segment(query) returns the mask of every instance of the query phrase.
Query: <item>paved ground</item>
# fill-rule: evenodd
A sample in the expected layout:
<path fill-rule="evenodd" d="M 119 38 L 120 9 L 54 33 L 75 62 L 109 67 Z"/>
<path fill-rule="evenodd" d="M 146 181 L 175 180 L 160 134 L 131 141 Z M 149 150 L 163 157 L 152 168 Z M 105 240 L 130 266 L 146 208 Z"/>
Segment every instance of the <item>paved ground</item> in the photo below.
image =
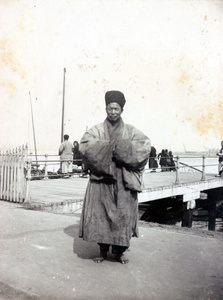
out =
<path fill-rule="evenodd" d="M 53 300 L 59 299 L 64 300 L 73 299 L 86 300 L 90 299 L 105 300 L 121 299 L 130 300 L 198 300 L 218 300 L 223 299 L 223 234 L 210 232 L 200 234 L 190 229 L 185 229 L 168 227 L 169 229 L 156 226 L 140 226 L 140 239 L 132 239 L 130 250 L 126 253 L 130 261 L 128 265 L 122 265 L 114 260 L 111 254 L 108 260 L 100 264 L 93 263 L 92 259 L 98 252 L 98 246 L 93 243 L 87 243 L 78 238 L 78 229 L 79 217 L 23 209 L 22 205 L 0 201 L 0 226 L 0 299 L 30 299 Z"/>

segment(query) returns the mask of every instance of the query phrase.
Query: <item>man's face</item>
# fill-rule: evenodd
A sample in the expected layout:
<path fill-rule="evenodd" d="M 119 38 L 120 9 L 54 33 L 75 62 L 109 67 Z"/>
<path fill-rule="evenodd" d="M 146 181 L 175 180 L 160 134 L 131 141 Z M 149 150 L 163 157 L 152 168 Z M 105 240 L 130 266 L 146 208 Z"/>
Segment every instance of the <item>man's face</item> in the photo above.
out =
<path fill-rule="evenodd" d="M 106 108 L 107 116 L 108 120 L 111 122 L 117 122 L 121 115 L 123 111 L 123 110 L 119 104 L 115 102 L 111 102 L 113 103 L 108 104 Z"/>

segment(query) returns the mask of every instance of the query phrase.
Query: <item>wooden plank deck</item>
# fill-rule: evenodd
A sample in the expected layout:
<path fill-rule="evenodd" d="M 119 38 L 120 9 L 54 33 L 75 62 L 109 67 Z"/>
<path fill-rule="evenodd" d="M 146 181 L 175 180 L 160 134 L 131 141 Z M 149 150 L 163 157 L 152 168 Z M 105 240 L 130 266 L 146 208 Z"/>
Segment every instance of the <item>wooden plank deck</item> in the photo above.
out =
<path fill-rule="evenodd" d="M 88 178 L 74 177 L 64 179 L 62 178 L 57 179 L 37 180 L 31 181 L 30 196 L 31 203 L 40 204 L 45 204 L 45 205 L 53 203 L 61 203 L 66 201 L 70 201 L 83 200 L 88 181 Z"/>
<path fill-rule="evenodd" d="M 158 173 L 144 173 L 144 177 L 143 192 L 139 194 L 139 203 L 176 196 L 181 195 L 183 196 L 183 201 L 185 202 L 197 199 L 200 197 L 200 192 L 205 192 L 206 190 L 218 188 L 223 187 L 223 177 L 215 177 L 216 174 L 205 174 L 205 180 L 202 180 L 202 174 L 198 172 L 183 172 L 179 173 L 179 182 L 180 183 L 176 184 L 176 172 L 160 172 Z"/>
<path fill-rule="evenodd" d="M 199 198 L 200 192 L 210 189 L 223 187 L 223 177 L 215 177 L 215 174 L 207 174 L 204 181 L 201 180 L 201 173 L 195 172 L 183 172 L 179 174 L 180 183 L 175 185 L 176 179 L 176 172 L 158 172 L 156 173 L 144 173 L 143 188 L 143 192 L 139 194 L 139 203 L 180 195 L 184 195 L 184 201 L 188 201 Z M 61 203 L 65 201 L 70 201 L 83 200 L 88 181 L 88 178 L 75 177 L 71 177 L 66 179 L 57 179 L 39 180 L 31 181 L 31 203 L 38 204 L 42 204 Z"/>

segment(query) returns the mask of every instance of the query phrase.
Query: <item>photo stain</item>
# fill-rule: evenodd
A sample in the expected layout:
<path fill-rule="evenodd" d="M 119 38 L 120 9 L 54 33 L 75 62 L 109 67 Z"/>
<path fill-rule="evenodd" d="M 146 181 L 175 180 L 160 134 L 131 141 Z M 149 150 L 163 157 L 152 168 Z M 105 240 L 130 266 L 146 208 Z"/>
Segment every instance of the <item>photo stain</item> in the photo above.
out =
<path fill-rule="evenodd" d="M 201 134 L 199 135 L 206 135 L 210 133 L 214 133 L 215 136 L 220 138 L 223 139 L 223 123 L 222 119 L 223 111 L 223 102 L 220 100 L 214 103 L 211 103 L 205 107 L 205 112 L 204 112 L 200 115 L 199 115 L 192 117 L 187 118 L 187 122 L 188 121 L 192 123 L 194 128 Z"/>
<path fill-rule="evenodd" d="M 185 83 L 189 78 L 190 80 L 190 76 L 189 73 L 188 75 L 186 71 L 182 70 L 181 75 L 178 80 L 180 83 Z"/>
<path fill-rule="evenodd" d="M 8 95 L 14 95 L 16 93 L 17 89 L 14 82 L 11 80 L 4 80 L 6 81 L 2 81 L 0 84 L 2 88 L 3 87 L 6 91 Z"/>
<path fill-rule="evenodd" d="M 0 46 L 1 64 L 8 69 L 15 75 L 19 76 L 21 79 L 25 79 L 26 75 L 26 73 L 20 62 L 20 61 L 18 57 L 18 51 L 16 52 L 16 42 L 10 39 L 1 39 L 0 42 Z M 6 89 L 7 93 L 12 94 L 14 94 L 16 90 L 16 84 L 10 79 L 4 81 L 0 83 L 0 85 Z"/>

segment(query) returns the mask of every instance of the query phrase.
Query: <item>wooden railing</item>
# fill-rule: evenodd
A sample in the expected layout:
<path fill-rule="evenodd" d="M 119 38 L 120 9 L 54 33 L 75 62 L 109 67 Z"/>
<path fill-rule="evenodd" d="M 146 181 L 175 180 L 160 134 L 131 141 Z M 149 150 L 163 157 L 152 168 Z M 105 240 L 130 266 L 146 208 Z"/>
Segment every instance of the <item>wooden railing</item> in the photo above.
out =
<path fill-rule="evenodd" d="M 34 155 L 27 156 L 31 159 L 32 163 L 31 176 L 31 180 L 44 179 L 55 179 L 63 177 L 67 175 L 61 172 L 61 163 L 67 160 L 61 160 L 59 155 L 50 155 L 47 154 L 43 155 L 39 155 L 35 158 Z M 82 175 L 83 173 L 81 166 L 78 167 L 77 165 L 73 164 L 73 169 L 72 174 L 77 174 Z M 82 159 L 75 159 L 76 162 L 82 163 Z"/>
<path fill-rule="evenodd" d="M 161 171 L 164 172 L 171 171 L 176 173 L 176 177 L 175 184 L 180 184 L 180 173 L 183 173 L 187 171 L 197 172 L 201 174 L 201 181 L 205 181 L 206 176 L 208 169 L 213 168 L 211 169 L 215 168 L 214 173 L 213 173 L 213 169 L 211 173 L 216 174 L 218 174 L 218 157 L 214 156 L 184 156 L 178 157 L 180 156 L 175 156 L 173 157 L 164 157 L 167 158 L 172 158 L 173 162 L 173 165 L 168 166 L 168 164 L 163 167 L 160 164 L 160 161 L 156 158 L 158 157 L 153 157 L 151 158 L 156 160 L 158 165 L 160 165 L 156 168 L 154 168 L 150 167 L 149 170 L 153 170 L 151 172 Z M 186 158 L 187 159 L 192 160 L 190 161 L 192 162 L 188 163 L 183 162 Z M 214 163 L 208 163 L 207 160 L 209 159 L 214 160 Z M 199 164 L 196 160 L 200 160 Z M 145 170 L 148 170 L 148 167 L 146 167 Z M 194 160 L 197 162 L 196 163 L 192 161 Z"/>
<path fill-rule="evenodd" d="M 60 170 L 51 172 L 48 167 L 59 168 L 61 161 L 58 155 L 47 155 L 47 154 L 39 156 L 38 161 L 32 159 L 32 155 L 28 155 L 28 146 L 22 146 L 22 147 L 8 151 L 0 152 L 0 200 L 15 202 L 30 202 L 30 180 L 58 178 L 64 177 Z M 187 164 L 181 161 L 182 157 L 173 157 L 175 165 L 174 170 L 176 173 L 176 179 L 175 184 L 180 184 L 180 172 L 186 168 L 201 173 L 201 180 L 204 181 L 206 174 L 206 168 L 209 166 L 213 166 L 218 164 L 208 165 L 204 156 L 199 158 L 203 159 L 199 165 Z M 83 172 L 82 169 L 76 169 L 74 165 L 73 173 L 82 176 Z M 169 167 L 167 166 L 164 171 L 173 171 L 173 166 Z M 158 167 L 156 171 L 163 171 L 162 167 Z M 48 159 L 52 156 L 57 159 Z M 145 170 L 149 170 L 147 165 Z M 199 157 L 193 157 L 197 159 Z"/>
<path fill-rule="evenodd" d="M 1 170 L 0 175 L 1 182 L 0 189 L 0 199 L 13 202 L 24 202 L 29 201 L 29 181 L 31 178 L 31 172 L 30 174 L 31 166 L 31 161 L 27 158 L 28 146 L 23 146 L 18 148 L 4 152 L 0 152 L 0 166 Z"/>

